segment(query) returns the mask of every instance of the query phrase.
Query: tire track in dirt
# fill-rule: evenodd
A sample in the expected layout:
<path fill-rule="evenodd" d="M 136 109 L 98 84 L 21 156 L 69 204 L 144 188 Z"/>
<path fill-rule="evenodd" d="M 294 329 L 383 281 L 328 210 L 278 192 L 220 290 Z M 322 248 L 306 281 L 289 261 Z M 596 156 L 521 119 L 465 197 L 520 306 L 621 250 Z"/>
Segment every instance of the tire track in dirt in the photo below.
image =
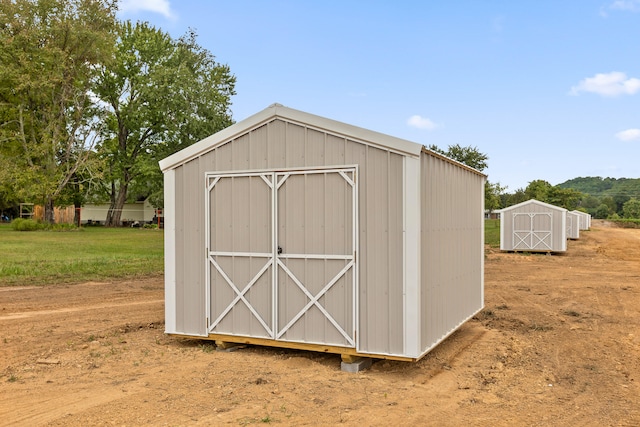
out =
<path fill-rule="evenodd" d="M 0 322 L 19 319 L 25 319 L 35 317 L 48 315 L 65 314 L 76 312 L 124 307 L 153 304 L 164 303 L 164 300 L 159 300 L 139 301 L 116 304 L 101 304 L 89 306 L 76 307 L 47 310 L 20 312 L 14 313 L 0 317 Z"/>

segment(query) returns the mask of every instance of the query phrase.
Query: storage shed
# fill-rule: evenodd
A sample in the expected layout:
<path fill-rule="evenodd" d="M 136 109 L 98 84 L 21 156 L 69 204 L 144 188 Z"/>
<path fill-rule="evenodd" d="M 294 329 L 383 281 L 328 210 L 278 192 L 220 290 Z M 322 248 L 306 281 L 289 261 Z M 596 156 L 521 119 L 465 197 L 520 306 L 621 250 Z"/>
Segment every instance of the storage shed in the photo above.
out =
<path fill-rule="evenodd" d="M 579 239 L 580 228 L 579 226 L 580 216 L 572 211 L 568 211 L 566 215 L 567 215 L 566 223 L 567 237 L 569 239 Z"/>
<path fill-rule="evenodd" d="M 591 219 L 591 215 L 585 212 L 580 211 L 576 210 L 571 211 L 571 212 L 579 217 L 579 229 L 582 230 L 589 230 L 590 228 Z"/>
<path fill-rule="evenodd" d="M 506 208 L 501 210 L 500 249 L 504 251 L 551 252 L 565 252 L 567 248 L 566 219 L 566 209 L 532 199 Z"/>
<path fill-rule="evenodd" d="M 159 162 L 164 175 L 166 333 L 234 343 L 245 343 L 330 352 L 349 357 L 363 356 L 404 360 L 418 360 L 484 307 L 484 247 L 483 221 L 485 176 L 473 169 L 428 150 L 421 145 L 275 104 Z"/>

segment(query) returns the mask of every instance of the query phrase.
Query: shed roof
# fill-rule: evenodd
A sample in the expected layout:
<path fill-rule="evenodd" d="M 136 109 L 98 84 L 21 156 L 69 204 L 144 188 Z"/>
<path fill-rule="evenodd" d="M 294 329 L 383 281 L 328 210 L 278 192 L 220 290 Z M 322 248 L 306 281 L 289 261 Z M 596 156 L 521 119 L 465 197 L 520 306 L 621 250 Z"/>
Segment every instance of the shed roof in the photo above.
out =
<path fill-rule="evenodd" d="M 405 155 L 418 157 L 422 151 L 438 157 L 483 176 L 484 174 L 464 164 L 432 151 L 420 144 L 410 141 L 330 119 L 287 107 L 280 104 L 274 103 L 263 110 L 208 137 L 160 161 L 160 167 L 163 172 L 177 167 L 217 147 L 225 144 L 253 129 L 279 118 L 291 122 L 314 128 L 369 145 L 375 146 Z"/>
<path fill-rule="evenodd" d="M 286 107 L 280 104 L 274 103 L 265 109 L 208 137 L 160 161 L 160 167 L 163 171 L 177 167 L 215 148 L 228 142 L 252 129 L 256 128 L 275 119 L 279 118 L 328 132 L 371 145 L 377 146 L 411 156 L 419 156 L 423 146 L 420 144 L 333 120 Z"/>
<path fill-rule="evenodd" d="M 564 208 L 560 207 L 533 199 L 525 201 L 493 212 L 503 212 L 518 208 L 524 206 L 528 204 L 534 204 L 548 208 L 553 210 L 564 211 L 568 211 Z"/>

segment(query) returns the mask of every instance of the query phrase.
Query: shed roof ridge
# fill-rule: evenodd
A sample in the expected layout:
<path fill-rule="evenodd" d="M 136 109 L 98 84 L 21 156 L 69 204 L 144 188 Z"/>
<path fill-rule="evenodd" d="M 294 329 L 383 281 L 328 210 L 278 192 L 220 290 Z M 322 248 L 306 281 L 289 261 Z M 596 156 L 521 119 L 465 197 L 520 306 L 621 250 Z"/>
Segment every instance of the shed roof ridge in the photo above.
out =
<path fill-rule="evenodd" d="M 494 212 L 501 212 L 509 210 L 532 203 L 559 210 L 565 211 L 569 211 L 568 210 L 562 207 L 558 206 L 548 203 L 540 201 L 536 199 L 531 199 L 524 201 L 504 208 L 499 210 L 495 210 Z"/>

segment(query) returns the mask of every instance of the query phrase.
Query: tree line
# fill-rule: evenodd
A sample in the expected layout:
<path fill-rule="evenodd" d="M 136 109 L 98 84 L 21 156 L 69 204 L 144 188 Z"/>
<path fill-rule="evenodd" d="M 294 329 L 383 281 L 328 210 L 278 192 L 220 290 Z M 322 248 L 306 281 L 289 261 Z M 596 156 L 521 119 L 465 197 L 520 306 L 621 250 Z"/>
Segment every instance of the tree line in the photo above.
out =
<path fill-rule="evenodd" d="M 570 210 L 580 210 L 591 214 L 593 218 L 612 219 L 626 218 L 635 219 L 640 219 L 640 179 L 588 177 L 569 180 L 555 186 L 542 179 L 531 181 L 525 189 L 520 188 L 512 192 L 507 192 L 507 187 L 502 185 L 498 182 L 487 181 L 485 185 L 485 209 L 490 212 L 529 200 L 534 199 Z M 488 156 L 476 147 L 472 146 L 464 147 L 457 144 L 449 146 L 446 150 L 431 144 L 428 149 L 444 155 L 483 172 L 488 166 Z"/>
<path fill-rule="evenodd" d="M 535 199 L 571 210 L 579 210 L 589 213 L 592 217 L 602 219 L 618 219 L 622 218 L 635 219 L 640 219 L 640 179 L 631 179 L 623 178 L 619 180 L 613 178 L 590 177 L 586 178 L 576 178 L 554 186 L 544 180 L 532 180 L 525 189 L 519 189 L 511 193 L 503 193 L 499 195 L 500 207 L 507 207 L 531 199 Z M 616 181 L 625 184 L 621 186 L 609 185 L 608 191 L 594 191 L 590 185 L 594 184 Z M 590 183 L 586 187 L 582 183 Z M 627 185 L 632 182 L 636 183 L 632 185 Z"/>
<path fill-rule="evenodd" d="M 145 22 L 120 21 L 116 18 L 117 0 L 16 0 L 0 2 L 0 211 L 25 200 L 45 207 L 45 220 L 53 222 L 54 206 L 82 205 L 89 202 L 109 202 L 106 226 L 119 225 L 123 206 L 129 199 L 145 196 L 157 207 L 162 206 L 162 175 L 158 166 L 159 160 L 233 123 L 230 108 L 236 80 L 228 66 L 217 62 L 212 54 L 197 43 L 197 34 L 191 30 L 177 39 Z"/>
<path fill-rule="evenodd" d="M 145 22 L 120 21 L 116 18 L 117 0 L 0 0 L 0 212 L 26 201 L 44 205 L 46 221 L 53 222 L 54 207 L 109 202 L 106 226 L 119 225 L 123 205 L 132 199 L 148 198 L 155 207 L 163 206 L 163 179 L 157 161 L 233 124 L 230 107 L 236 81 L 228 66 L 217 62 L 213 54 L 199 45 L 196 32 L 191 30 L 177 39 Z M 640 180 L 604 178 L 577 178 L 555 186 L 543 180 L 531 181 L 526 188 L 509 193 L 500 183 L 488 181 L 485 186 L 485 208 L 492 211 L 533 198 L 572 210 L 580 209 L 597 218 L 640 218 Z M 488 156 L 472 146 L 465 147 L 455 144 L 444 150 L 432 144 L 428 148 L 481 171 L 487 168 Z"/>

